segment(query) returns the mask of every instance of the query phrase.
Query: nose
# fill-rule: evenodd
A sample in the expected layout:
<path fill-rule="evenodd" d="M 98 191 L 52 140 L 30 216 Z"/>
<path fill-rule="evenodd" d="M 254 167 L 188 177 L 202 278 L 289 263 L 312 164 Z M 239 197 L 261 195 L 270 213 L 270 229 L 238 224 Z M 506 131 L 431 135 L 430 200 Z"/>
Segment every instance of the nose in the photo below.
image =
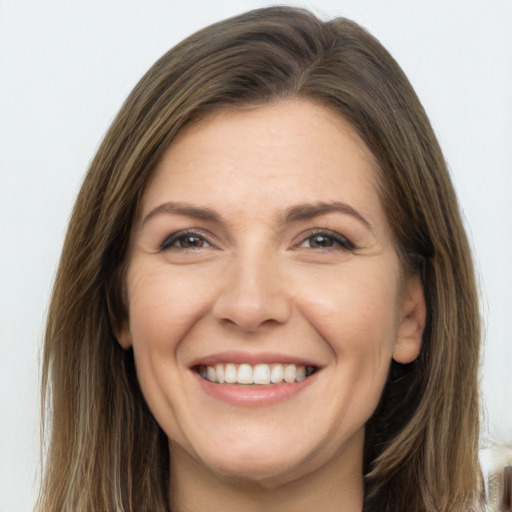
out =
<path fill-rule="evenodd" d="M 254 332 L 265 326 L 283 324 L 289 319 L 292 308 L 292 295 L 290 286 L 276 259 L 253 254 L 247 257 L 240 258 L 233 262 L 227 272 L 213 308 L 213 314 L 221 322 L 233 325 L 245 332 Z"/>

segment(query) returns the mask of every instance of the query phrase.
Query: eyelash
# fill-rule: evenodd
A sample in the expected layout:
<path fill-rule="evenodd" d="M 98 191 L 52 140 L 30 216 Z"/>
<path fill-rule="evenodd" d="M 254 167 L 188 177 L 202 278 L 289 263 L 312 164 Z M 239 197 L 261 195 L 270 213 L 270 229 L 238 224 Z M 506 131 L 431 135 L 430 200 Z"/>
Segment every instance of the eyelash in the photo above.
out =
<path fill-rule="evenodd" d="M 198 231 L 192 230 L 187 230 L 185 231 L 180 231 L 173 234 L 164 240 L 160 246 L 161 251 L 172 249 L 176 251 L 194 251 L 199 250 L 204 248 L 204 246 L 200 246 L 196 247 L 192 246 L 186 247 L 181 247 L 176 244 L 182 242 L 187 239 L 195 238 L 200 242 L 207 244 L 206 247 L 217 247 L 207 240 L 207 236 L 203 233 Z"/>
<path fill-rule="evenodd" d="M 321 251 L 341 251 L 345 250 L 349 251 L 353 251 L 355 248 L 354 244 L 347 239 L 347 238 L 340 234 L 329 230 L 321 229 L 323 230 L 316 230 L 309 233 L 307 237 L 302 240 L 298 246 L 299 248 L 303 247 L 306 242 L 309 241 L 315 237 L 320 237 L 333 245 L 322 247 L 316 247 L 318 248 L 311 247 L 309 248 L 317 249 Z"/>
<path fill-rule="evenodd" d="M 347 238 L 337 233 L 330 230 L 321 229 L 309 232 L 296 247 L 301 249 L 307 241 L 311 242 L 314 237 L 323 239 L 327 244 L 332 244 L 322 247 L 310 247 L 308 248 L 324 251 L 353 251 L 356 247 Z M 208 241 L 207 236 L 202 232 L 194 230 L 185 230 L 173 234 L 164 240 L 160 246 L 161 251 L 172 249 L 176 251 L 195 251 L 205 248 L 205 245 L 184 247 L 176 244 L 182 243 L 188 238 L 189 240 L 193 238 L 209 247 L 217 248 L 214 244 Z"/>

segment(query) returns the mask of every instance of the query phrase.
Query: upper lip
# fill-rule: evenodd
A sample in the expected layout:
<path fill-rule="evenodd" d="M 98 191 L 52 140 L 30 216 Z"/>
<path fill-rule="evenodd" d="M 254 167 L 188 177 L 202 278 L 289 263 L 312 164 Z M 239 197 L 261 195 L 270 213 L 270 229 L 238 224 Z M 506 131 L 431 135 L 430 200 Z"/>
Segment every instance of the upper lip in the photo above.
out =
<path fill-rule="evenodd" d="M 203 365 L 208 366 L 213 366 L 217 364 L 224 363 L 242 364 L 245 363 L 252 365 L 261 364 L 292 364 L 308 366 L 312 366 L 316 368 L 321 368 L 319 364 L 310 359 L 298 357 L 293 355 L 279 353 L 265 352 L 260 353 L 256 352 L 231 351 L 227 352 L 221 352 L 208 355 L 198 358 L 191 363 L 191 368 Z"/>

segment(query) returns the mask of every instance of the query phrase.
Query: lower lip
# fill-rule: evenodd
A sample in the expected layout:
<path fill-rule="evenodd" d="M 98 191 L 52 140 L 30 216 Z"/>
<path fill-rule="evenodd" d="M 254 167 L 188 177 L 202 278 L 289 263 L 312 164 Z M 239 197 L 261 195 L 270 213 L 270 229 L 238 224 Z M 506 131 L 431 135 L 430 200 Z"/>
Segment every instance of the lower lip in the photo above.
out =
<path fill-rule="evenodd" d="M 269 405 L 286 400 L 298 394 L 310 385 L 315 379 L 316 373 L 298 382 L 267 385 L 254 385 L 224 384 L 214 383 L 203 378 L 196 372 L 196 376 L 203 391 L 208 395 L 216 399 L 232 405 L 253 407 Z"/>

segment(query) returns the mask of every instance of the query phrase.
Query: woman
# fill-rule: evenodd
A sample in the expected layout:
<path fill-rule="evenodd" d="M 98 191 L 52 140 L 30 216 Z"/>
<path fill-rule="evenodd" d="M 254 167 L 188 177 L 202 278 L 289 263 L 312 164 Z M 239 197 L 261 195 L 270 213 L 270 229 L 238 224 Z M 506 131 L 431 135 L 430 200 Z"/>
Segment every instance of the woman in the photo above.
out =
<path fill-rule="evenodd" d="M 479 411 L 477 378 L 480 335 L 477 298 L 469 249 L 442 154 L 423 109 L 400 68 L 378 42 L 357 25 L 342 18 L 323 23 L 305 10 L 281 7 L 256 10 L 201 30 L 164 55 L 140 81 L 117 116 L 91 165 L 73 212 L 55 286 L 46 333 L 43 384 L 51 399 L 51 434 L 45 479 L 39 503 L 39 510 L 244 510 L 435 511 L 478 510 L 481 489 L 477 456 Z"/>

